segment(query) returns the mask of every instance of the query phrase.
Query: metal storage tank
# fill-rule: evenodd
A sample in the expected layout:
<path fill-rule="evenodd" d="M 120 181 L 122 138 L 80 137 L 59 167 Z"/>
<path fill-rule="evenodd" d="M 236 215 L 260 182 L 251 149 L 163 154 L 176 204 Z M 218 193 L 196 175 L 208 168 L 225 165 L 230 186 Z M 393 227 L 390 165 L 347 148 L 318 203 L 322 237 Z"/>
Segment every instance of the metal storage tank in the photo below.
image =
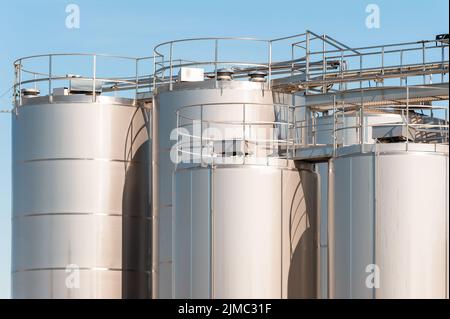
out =
<path fill-rule="evenodd" d="M 317 189 L 317 177 L 312 165 L 303 164 L 302 169 L 295 167 L 294 162 L 281 159 L 266 150 L 260 149 L 256 158 L 237 157 L 230 154 L 220 158 L 214 158 L 214 164 L 205 166 L 207 155 L 203 154 L 203 163 L 174 166 L 170 157 L 170 150 L 175 142 L 167 139 L 174 128 L 182 125 L 180 117 L 199 119 L 201 105 L 204 124 L 223 132 L 223 141 L 243 140 L 243 133 L 249 137 L 244 141 L 264 139 L 250 123 L 270 121 L 271 131 L 277 117 L 273 93 L 261 84 L 244 81 L 219 81 L 216 89 L 214 80 L 204 82 L 174 84 L 172 91 L 161 88 L 156 96 L 160 127 L 159 133 L 160 193 L 160 275 L 159 280 L 161 297 L 190 298 L 249 298 L 316 297 L 316 265 Z M 190 109 L 182 116 L 176 117 L 187 105 Z M 226 131 L 227 122 L 239 124 Z M 173 283 L 169 285 L 171 262 Z M 282 100 L 292 100 L 293 96 L 282 96 Z M 238 154 L 242 146 L 233 145 Z M 247 145 L 246 152 L 252 152 L 252 147 Z M 221 154 L 227 152 L 220 147 Z M 195 159 L 195 148 L 191 148 Z"/>
<path fill-rule="evenodd" d="M 252 165 L 251 160 L 245 165 L 218 165 L 214 167 L 196 167 L 176 170 L 174 181 L 175 203 L 174 212 L 173 291 L 176 298 L 317 298 L 317 256 L 316 243 L 318 199 L 317 194 L 318 179 L 311 164 L 295 167 L 293 161 L 288 168 L 283 164 L 266 166 Z"/>
<path fill-rule="evenodd" d="M 332 196 L 328 204 L 329 210 L 329 264 L 330 270 L 329 293 L 331 298 L 448 298 L 448 145 L 407 143 L 386 144 L 360 145 L 351 146 L 343 148 L 336 157 L 330 160 L 329 181 Z"/>
<path fill-rule="evenodd" d="M 183 80 L 184 74 L 191 70 L 180 69 L 176 80 L 166 79 L 168 83 L 157 86 L 153 107 L 154 123 L 153 201 L 154 217 L 159 223 L 155 232 L 159 230 L 158 260 L 153 260 L 157 282 L 153 280 L 154 298 L 314 298 L 317 293 L 317 244 L 318 180 L 313 165 L 286 160 L 286 153 L 289 149 L 286 126 L 292 105 L 302 98 L 289 94 L 273 93 L 265 81 L 250 79 L 233 79 L 226 70 L 217 69 L 209 74 L 213 79 L 204 79 L 203 74 L 194 81 Z M 181 157 L 186 153 L 192 162 L 174 163 L 174 155 Z M 272 140 L 277 140 L 273 149 L 264 147 Z M 200 122 L 200 131 L 194 127 Z M 185 148 L 184 143 L 194 142 Z M 170 65 L 170 73 L 176 66 Z M 210 134 L 202 133 L 209 128 Z M 163 81 L 162 76 L 155 79 Z M 257 131 L 262 127 L 264 132 Z"/>
<path fill-rule="evenodd" d="M 25 86 L 38 85 L 39 81 L 26 81 L 18 74 L 16 103 L 12 117 L 13 155 L 13 203 L 12 298 L 150 298 L 150 209 L 148 177 L 149 159 L 149 107 L 137 103 L 135 99 L 107 96 L 101 92 L 110 85 L 106 79 L 94 81 L 90 78 L 65 78 L 71 86 L 51 90 L 52 85 L 59 82 L 58 76 L 50 76 L 46 81 L 52 94 L 40 95 L 38 90 Z M 23 66 L 31 57 L 16 61 L 16 72 L 23 75 L 26 71 Z M 115 85 L 123 84 L 120 80 L 115 79 Z M 49 60 L 57 58 L 54 54 Z"/>

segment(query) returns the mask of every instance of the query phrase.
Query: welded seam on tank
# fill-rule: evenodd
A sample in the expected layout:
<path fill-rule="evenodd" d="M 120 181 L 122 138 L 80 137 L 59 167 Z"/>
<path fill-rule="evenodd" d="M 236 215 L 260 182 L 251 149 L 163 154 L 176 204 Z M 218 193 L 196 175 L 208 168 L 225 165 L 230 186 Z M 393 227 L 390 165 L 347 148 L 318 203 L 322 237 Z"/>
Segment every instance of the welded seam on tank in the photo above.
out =
<path fill-rule="evenodd" d="M 57 161 L 94 161 L 113 162 L 123 163 L 138 164 L 150 164 L 149 162 L 132 160 L 111 159 L 107 158 L 82 158 L 68 157 L 66 158 L 43 158 L 24 160 L 19 160 L 14 162 L 17 163 L 29 163 L 36 162 Z"/>
<path fill-rule="evenodd" d="M 138 272 L 150 274 L 152 273 L 150 271 L 133 269 L 131 269 L 111 268 L 105 267 L 80 267 L 76 269 L 78 270 L 85 271 L 108 271 L 129 272 Z M 12 273 L 32 272 L 35 271 L 66 271 L 67 267 L 43 267 L 41 268 L 30 268 L 20 269 L 12 271 Z"/>
<path fill-rule="evenodd" d="M 143 219 L 151 221 L 152 217 L 139 216 L 129 215 L 125 215 L 117 213 L 102 213 L 96 212 L 98 213 L 92 212 L 56 212 L 54 213 L 37 213 L 21 214 L 12 218 L 12 220 L 26 218 L 34 217 L 53 216 L 92 216 L 111 217 L 130 218 Z"/>

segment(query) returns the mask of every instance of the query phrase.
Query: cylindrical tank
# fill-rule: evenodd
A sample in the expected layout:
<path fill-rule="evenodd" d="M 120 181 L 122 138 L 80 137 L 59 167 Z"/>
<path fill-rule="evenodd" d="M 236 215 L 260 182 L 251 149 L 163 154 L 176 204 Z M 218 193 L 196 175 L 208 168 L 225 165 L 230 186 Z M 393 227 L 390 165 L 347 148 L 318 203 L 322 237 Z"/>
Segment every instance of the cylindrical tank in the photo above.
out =
<path fill-rule="evenodd" d="M 50 101 L 48 96 L 23 98 L 12 117 L 13 155 L 13 205 L 12 298 L 145 298 L 150 296 L 150 218 L 148 174 L 149 160 L 149 110 L 135 105 L 132 100 L 97 95 L 95 103 L 90 95 L 82 94 L 54 95 Z"/>
<path fill-rule="evenodd" d="M 316 297 L 317 242 L 317 179 L 312 165 L 296 163 L 280 158 L 290 146 L 275 143 L 275 147 L 260 146 L 268 141 L 286 139 L 287 130 L 282 123 L 288 120 L 290 110 L 282 108 L 281 104 L 295 105 L 294 96 L 287 94 L 273 94 L 264 83 L 245 81 L 219 81 L 210 80 L 201 82 L 174 83 L 171 90 L 169 86 L 158 88 L 154 107 L 159 116 L 153 120 L 159 123 L 158 144 L 154 144 L 156 164 L 159 197 L 155 195 L 153 202 L 159 214 L 160 249 L 158 265 L 159 297 L 192 298 L 247 298 Z M 185 129 L 194 145 L 184 149 L 201 162 L 176 165 L 171 157 L 177 138 L 170 140 L 171 134 L 176 127 Z M 200 133 L 194 127 L 196 120 L 200 122 Z M 231 141 L 231 150 L 224 144 Z M 212 129 L 209 134 L 202 132 L 206 129 Z M 195 146 L 196 140 L 200 146 Z"/>
<path fill-rule="evenodd" d="M 295 167 L 291 161 L 291 167 L 261 166 L 249 164 L 240 166 L 219 165 L 215 167 L 182 169 L 177 169 L 174 180 L 174 198 L 173 244 L 174 298 L 316 298 L 317 288 L 317 256 L 316 243 L 318 202 L 317 193 L 317 174 L 313 171 L 311 163 Z"/>
<path fill-rule="evenodd" d="M 330 191 L 333 195 L 328 203 L 329 211 L 329 269 L 330 273 L 329 292 L 331 298 L 448 298 L 448 146 L 436 144 L 390 143 L 384 144 L 363 145 L 363 150 L 350 147 L 341 149 L 338 156 L 330 160 L 329 177 Z"/>

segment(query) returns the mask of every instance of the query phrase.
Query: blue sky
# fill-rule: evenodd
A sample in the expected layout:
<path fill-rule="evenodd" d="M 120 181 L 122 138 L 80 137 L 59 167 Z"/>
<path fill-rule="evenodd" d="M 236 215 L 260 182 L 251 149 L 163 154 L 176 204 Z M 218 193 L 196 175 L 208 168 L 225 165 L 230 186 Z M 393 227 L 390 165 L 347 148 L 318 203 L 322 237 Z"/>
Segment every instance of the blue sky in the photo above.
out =
<path fill-rule="evenodd" d="M 405 0 L 387 1 L 383 0 L 299 1 L 252 1 L 248 0 L 164 1 L 133 0 L 123 1 L 97 0 L 16 0 L 0 2 L 0 96 L 12 85 L 13 77 L 12 63 L 18 57 L 55 52 L 93 52 L 132 56 L 150 56 L 154 46 L 160 42 L 181 38 L 216 36 L 248 36 L 268 39 L 302 32 L 306 29 L 328 34 L 351 46 L 358 46 L 432 39 L 436 34 L 448 32 L 449 15 L 448 0 L 409 1 Z M 11 139 L 10 114 L 0 114 L 0 298 L 10 297 L 11 179 Z M 66 6 L 71 3 L 78 4 L 81 12 L 80 29 L 69 29 L 65 28 Z M 379 5 L 381 17 L 379 29 L 369 29 L 365 27 L 366 6 L 372 3 Z M 10 94 L 0 98 L 0 109 L 11 109 Z"/>

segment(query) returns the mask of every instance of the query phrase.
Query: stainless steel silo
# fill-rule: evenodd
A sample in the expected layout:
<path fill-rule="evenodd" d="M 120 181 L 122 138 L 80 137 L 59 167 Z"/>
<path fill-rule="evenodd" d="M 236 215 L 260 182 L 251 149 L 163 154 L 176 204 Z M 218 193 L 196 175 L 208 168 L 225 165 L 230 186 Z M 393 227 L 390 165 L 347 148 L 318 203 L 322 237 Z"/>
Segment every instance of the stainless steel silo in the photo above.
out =
<path fill-rule="evenodd" d="M 159 87 L 154 101 L 157 115 L 154 120 L 159 123 L 159 145 L 154 144 L 153 152 L 157 161 L 154 170 L 159 168 L 158 184 L 159 196 L 153 200 L 159 215 L 159 298 L 315 298 L 317 291 L 317 242 L 318 180 L 312 164 L 296 163 L 285 158 L 289 145 L 276 144 L 272 148 L 259 145 L 257 141 L 284 140 L 288 131 L 279 126 L 289 117 L 289 107 L 283 109 L 282 104 L 292 106 L 300 98 L 289 94 L 274 94 L 266 84 L 249 81 L 214 80 L 195 82 L 183 82 Z M 175 128 L 185 129 L 193 144 L 173 150 L 178 141 L 173 132 Z M 171 151 L 181 157 L 187 152 L 195 162 L 174 163 Z M 200 125 L 200 133 L 193 126 L 197 120 Z M 206 128 L 213 130 L 212 134 L 202 133 Z M 258 126 L 264 126 L 264 132 L 258 131 Z"/>
<path fill-rule="evenodd" d="M 51 94 L 40 95 L 36 90 L 30 95 L 30 90 L 22 88 L 16 99 L 16 104 L 12 118 L 13 153 L 12 280 L 12 298 L 150 298 L 150 210 L 148 173 L 149 163 L 149 108 L 131 98 L 107 96 L 98 90 L 107 86 L 106 80 L 96 86 L 94 95 L 91 89 L 77 90 L 78 84 L 68 78 L 72 87 L 50 90 Z M 94 88 L 92 79 L 82 79 L 90 88 Z M 54 85 L 58 83 L 56 76 L 48 80 Z M 27 84 L 22 80 L 17 82 L 16 88 Z M 22 61 L 15 68 L 22 68 Z"/>
<path fill-rule="evenodd" d="M 328 204 L 329 210 L 330 248 L 329 261 L 330 273 L 329 292 L 331 298 L 448 298 L 448 145 L 408 143 L 381 144 L 364 145 L 362 152 L 359 145 L 343 148 L 337 157 L 330 160 L 329 183 L 332 195 Z"/>

